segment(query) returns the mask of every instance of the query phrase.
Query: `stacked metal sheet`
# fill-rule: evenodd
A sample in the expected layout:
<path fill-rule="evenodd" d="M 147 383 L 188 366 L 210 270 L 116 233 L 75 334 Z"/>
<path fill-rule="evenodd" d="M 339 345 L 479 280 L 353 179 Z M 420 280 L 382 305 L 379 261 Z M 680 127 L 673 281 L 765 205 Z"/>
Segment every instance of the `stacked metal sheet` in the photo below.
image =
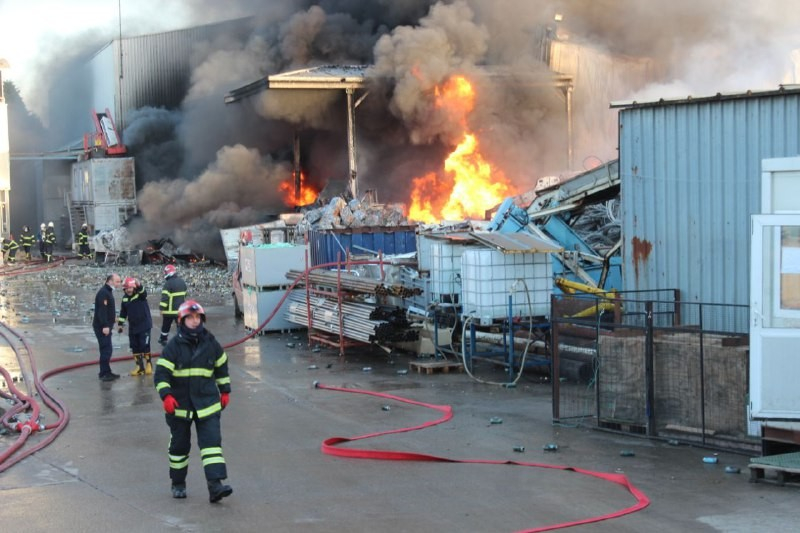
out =
<path fill-rule="evenodd" d="M 293 323 L 309 327 L 309 310 L 313 329 L 335 334 L 366 343 L 380 343 L 416 340 L 419 333 L 415 330 L 411 330 L 403 312 L 399 310 L 384 310 L 371 304 L 349 301 L 340 303 L 335 295 L 330 297 L 315 295 L 307 297 L 300 291 L 293 291 L 290 297 L 286 318 Z"/>

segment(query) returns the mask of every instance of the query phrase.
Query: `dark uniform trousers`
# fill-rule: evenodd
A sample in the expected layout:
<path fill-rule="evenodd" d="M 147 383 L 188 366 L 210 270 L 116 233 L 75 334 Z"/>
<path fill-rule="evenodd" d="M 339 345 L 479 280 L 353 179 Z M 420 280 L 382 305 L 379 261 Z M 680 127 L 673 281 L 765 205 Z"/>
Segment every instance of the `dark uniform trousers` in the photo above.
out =
<path fill-rule="evenodd" d="M 101 377 L 111 373 L 110 361 L 112 356 L 113 350 L 112 339 L 111 334 L 107 335 L 103 335 L 102 330 L 93 329 L 98 341 L 100 355 L 99 362 L 99 371 L 98 375 Z"/>
<path fill-rule="evenodd" d="M 191 444 L 191 424 L 195 423 L 200 452 L 205 474 L 207 480 L 227 479 L 227 473 L 225 461 L 222 454 L 221 439 L 220 413 L 218 412 L 202 419 L 188 419 L 166 414 L 166 420 L 171 432 L 169 451 L 170 478 L 173 484 L 183 484 L 186 480 Z"/>

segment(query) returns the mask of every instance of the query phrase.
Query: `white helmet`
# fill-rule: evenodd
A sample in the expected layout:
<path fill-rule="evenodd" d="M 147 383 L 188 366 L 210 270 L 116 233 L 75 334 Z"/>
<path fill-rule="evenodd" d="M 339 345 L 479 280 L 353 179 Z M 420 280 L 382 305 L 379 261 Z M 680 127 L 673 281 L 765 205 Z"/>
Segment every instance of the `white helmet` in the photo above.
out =
<path fill-rule="evenodd" d="M 41 229 L 45 229 L 46 228 L 46 224 L 45 223 L 41 223 L 40 227 Z"/>
<path fill-rule="evenodd" d="M 52 227 L 50 228 L 54 227 L 54 224 L 51 220 L 48 224 L 48 227 Z"/>

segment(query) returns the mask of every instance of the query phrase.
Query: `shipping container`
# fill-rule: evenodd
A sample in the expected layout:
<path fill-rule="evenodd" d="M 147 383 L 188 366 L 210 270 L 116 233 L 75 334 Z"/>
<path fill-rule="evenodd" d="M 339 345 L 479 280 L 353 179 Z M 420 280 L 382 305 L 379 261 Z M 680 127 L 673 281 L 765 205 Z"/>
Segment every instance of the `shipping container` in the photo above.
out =
<path fill-rule="evenodd" d="M 320 230 L 311 229 L 308 233 L 309 250 L 312 266 L 340 261 L 344 262 L 349 255 L 370 256 L 376 257 L 380 253 L 386 255 L 403 254 L 416 252 L 416 226 L 393 226 L 391 227 L 372 227 Z"/>

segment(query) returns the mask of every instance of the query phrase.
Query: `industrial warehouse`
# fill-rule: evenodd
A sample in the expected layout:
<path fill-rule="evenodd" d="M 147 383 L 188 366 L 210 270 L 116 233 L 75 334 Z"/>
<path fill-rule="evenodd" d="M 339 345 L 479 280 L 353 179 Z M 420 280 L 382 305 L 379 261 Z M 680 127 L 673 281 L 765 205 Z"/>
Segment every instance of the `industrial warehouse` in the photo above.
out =
<path fill-rule="evenodd" d="M 800 463 L 800 413 L 794 388 L 800 368 L 794 359 L 800 337 L 800 181 L 800 92 L 796 48 L 787 48 L 776 78 L 665 85 L 679 79 L 674 58 L 637 31 L 638 49 L 606 34 L 609 14 L 641 19 L 614 6 L 542 4 L 540 13 L 519 2 L 498 3 L 498 13 L 520 15 L 508 29 L 479 2 L 408 2 L 386 11 L 340 3 L 286 2 L 257 16 L 213 20 L 157 34 L 118 30 L 41 76 L 58 76 L 59 87 L 37 101 L 6 80 L 0 93 L 0 228 L 3 234 L 2 307 L 0 482 L 6 521 L 24 520 L 32 531 L 130 529 L 136 531 L 330 531 L 542 531 L 567 528 L 607 531 L 728 531 L 785 529 L 792 521 Z M 165 370 L 197 380 L 200 370 L 172 363 L 191 311 L 178 311 L 175 331 L 161 324 L 176 274 L 187 286 L 178 290 L 225 351 L 216 362 L 222 443 L 209 445 L 198 406 L 187 411 L 199 438 L 183 460 L 175 450 L 175 406 L 168 410 Z M 114 275 L 125 281 L 116 295 L 116 312 L 139 291 L 150 305 L 154 378 L 121 315 L 111 335 L 113 374 L 103 374 L 103 344 L 98 381 L 97 290 Z M 223 495 L 202 478 L 222 463 Z M 698 23 L 715 29 L 720 13 L 698 9 Z M 15 64 L 0 57 L 4 77 Z M 682 20 L 668 12 L 664 24 Z"/>

